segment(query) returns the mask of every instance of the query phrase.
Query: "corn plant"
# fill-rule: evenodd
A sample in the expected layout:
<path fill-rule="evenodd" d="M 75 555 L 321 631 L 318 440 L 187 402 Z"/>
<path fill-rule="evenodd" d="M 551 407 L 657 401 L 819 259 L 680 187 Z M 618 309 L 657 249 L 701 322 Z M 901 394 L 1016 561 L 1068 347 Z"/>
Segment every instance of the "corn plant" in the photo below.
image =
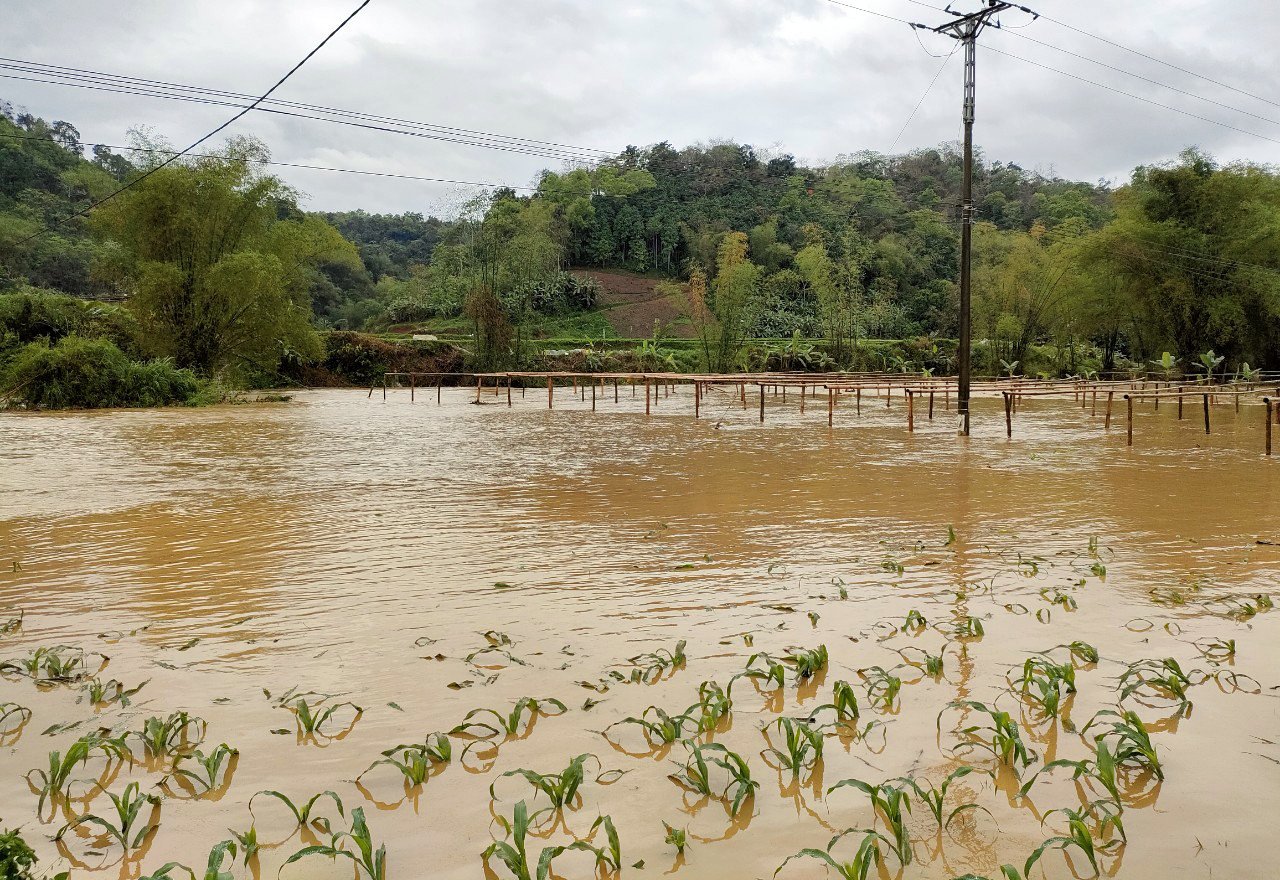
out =
<path fill-rule="evenodd" d="M 689 791 L 709 797 L 717 797 L 727 800 L 732 796 L 730 813 L 736 816 L 744 801 L 759 787 L 759 783 L 752 780 L 748 764 L 742 757 L 720 744 L 697 744 L 687 740 L 685 744 L 690 751 L 689 757 L 679 773 L 669 775 L 670 779 Z M 729 779 L 723 790 L 717 791 L 712 781 L 711 766 L 718 766 L 728 773 Z"/>
<path fill-rule="evenodd" d="M 1056 646 L 1056 648 L 1066 648 L 1073 661 L 1085 664 L 1095 664 L 1099 662 L 1099 653 L 1095 647 L 1084 641 L 1077 640 L 1067 644 Z"/>
<path fill-rule="evenodd" d="M 896 651 L 907 665 L 917 668 L 932 678 L 936 679 L 942 675 L 945 667 L 945 656 L 946 646 L 936 655 L 931 654 L 926 650 L 914 647 L 908 647 Z"/>
<path fill-rule="evenodd" d="M 1067 611 L 1072 611 L 1077 610 L 1078 605 L 1074 598 L 1069 594 L 1055 588 L 1051 590 L 1047 589 L 1040 590 L 1040 595 L 1042 599 L 1052 605 L 1056 605 L 1060 606 Z"/>
<path fill-rule="evenodd" d="M 496 785 L 502 779 L 515 776 L 523 777 L 535 790 L 535 798 L 538 793 L 545 794 L 551 803 L 551 808 L 558 811 L 567 807 L 572 808 L 581 786 L 586 780 L 585 764 L 589 760 L 595 760 L 598 768 L 600 763 L 594 754 L 585 753 L 574 757 L 562 772 L 551 774 L 542 774 L 522 768 L 502 773 L 490 786 L 490 797 L 495 801 L 499 799 L 496 794 Z"/>
<path fill-rule="evenodd" d="M 205 738 L 207 725 L 203 719 L 190 715 L 184 711 L 180 711 L 163 718 L 153 716 L 146 719 L 141 730 L 130 734 L 140 740 L 146 753 L 150 757 L 155 758 L 184 753 L 201 744 Z"/>
<path fill-rule="evenodd" d="M 681 828 L 675 828 L 664 820 L 662 823 L 665 830 L 665 835 L 664 842 L 668 845 L 675 847 L 678 855 L 683 855 L 688 845 L 688 840 L 687 829 Z"/>
<path fill-rule="evenodd" d="M 1084 854 L 1096 877 L 1100 874 L 1098 859 L 1099 853 L 1107 851 L 1119 845 L 1120 840 L 1113 840 L 1105 844 L 1096 844 L 1090 831 L 1084 813 L 1065 808 L 1057 812 L 1063 812 L 1068 818 L 1068 831 L 1066 835 L 1052 837 L 1046 840 L 1032 852 L 1024 866 L 1024 874 L 1029 876 L 1033 867 L 1049 849 L 1065 850 L 1074 846 Z"/>
<path fill-rule="evenodd" d="M 199 880 L 234 880 L 233 873 L 223 870 L 223 864 L 229 856 L 233 862 L 237 852 L 236 842 L 232 840 L 224 840 L 213 847 L 209 854 L 206 870 Z M 175 876 L 174 871 L 181 871 L 191 880 L 197 880 L 197 875 L 191 868 L 176 862 L 168 862 L 148 876 L 139 878 L 139 880 L 176 880 L 181 874 Z"/>
<path fill-rule="evenodd" d="M 875 666 L 857 671 L 866 683 L 869 703 L 873 706 L 878 706 L 884 711 L 893 711 L 896 704 L 902 685 L 902 680 L 879 666 Z"/>
<path fill-rule="evenodd" d="M 260 847 L 256 827 L 252 825 L 246 831 L 240 832 L 231 829 L 227 829 L 241 849 L 243 862 L 246 866 L 258 854 Z"/>
<path fill-rule="evenodd" d="M 25 615 L 25 611 L 19 610 L 16 616 L 12 617 L 0 622 L 0 635 L 9 635 L 21 629 Z"/>
<path fill-rule="evenodd" d="M 999 762 L 1017 769 L 1028 766 L 1035 760 L 1035 755 L 1022 741 L 1018 725 L 1007 712 L 990 707 L 978 701 L 952 701 L 938 716 L 939 728 L 942 716 L 949 709 L 969 709 L 986 716 L 988 723 L 968 726 L 957 731 L 965 738 L 957 751 L 969 751 L 975 748 L 981 748 L 992 753 Z"/>
<path fill-rule="evenodd" d="M 1204 639 L 1192 643 L 1205 659 L 1213 663 L 1222 663 L 1234 659 L 1236 652 L 1236 641 L 1232 639 Z"/>
<path fill-rule="evenodd" d="M 0 736 L 13 734 L 28 722 L 32 716 L 32 710 L 15 702 L 6 702 L 0 701 Z"/>
<path fill-rule="evenodd" d="M 214 791 L 228 783 L 232 769 L 233 759 L 239 754 L 238 750 L 223 743 L 214 748 L 208 755 L 197 749 L 193 753 L 180 756 L 173 771 L 173 775 L 189 783 L 198 796 Z M 188 769 L 183 763 L 195 764 L 195 769 Z"/>
<path fill-rule="evenodd" d="M 1082 760 L 1059 759 L 1048 763 L 1034 774 L 1019 790 L 1019 796 L 1025 797 L 1034 783 L 1042 773 L 1049 772 L 1056 768 L 1067 767 L 1073 770 L 1073 779 L 1078 780 L 1085 778 L 1092 780 L 1104 789 L 1118 807 L 1121 803 L 1117 760 L 1102 736 L 1095 739 L 1095 757 L 1094 761 Z"/>
<path fill-rule="evenodd" d="M 762 752 L 762 756 L 772 756 L 777 759 L 782 768 L 790 770 L 794 776 L 802 770 L 815 764 L 822 758 L 824 741 L 821 731 L 804 722 L 784 716 L 777 719 L 766 727 L 766 732 L 771 728 L 776 728 L 782 735 L 785 751 L 772 745 Z"/>
<path fill-rule="evenodd" d="M 866 880 L 873 866 L 881 864 L 880 843 L 888 844 L 887 840 L 877 832 L 863 829 L 848 829 L 831 838 L 825 850 L 810 848 L 803 849 L 786 859 L 774 872 L 775 878 L 791 860 L 799 858 L 816 858 L 835 870 L 837 876 L 843 880 Z M 842 861 L 833 856 L 831 851 L 846 835 L 861 833 L 863 836 L 851 861 Z"/>
<path fill-rule="evenodd" d="M 401 774 L 408 785 L 413 786 L 421 785 L 430 775 L 433 768 L 450 762 L 452 755 L 452 746 L 448 737 L 441 733 L 434 733 L 428 735 L 423 743 L 403 744 L 381 752 L 383 757 L 375 761 L 358 776 L 357 780 L 376 767 L 384 765 L 395 767 Z"/>
<path fill-rule="evenodd" d="M 598 828 L 604 827 L 609 841 L 608 849 L 596 847 L 583 839 L 566 846 L 549 846 L 540 851 L 535 862 L 531 862 L 527 846 L 530 823 L 527 805 L 523 800 L 515 805 L 512 819 L 509 823 L 503 816 L 497 819 L 505 829 L 507 840 L 492 842 L 481 854 L 488 872 L 488 860 L 496 858 L 504 864 L 517 880 L 549 880 L 553 859 L 570 850 L 587 851 L 596 855 L 597 863 L 614 872 L 619 869 L 621 862 L 621 851 L 616 830 L 608 816 L 601 816 L 592 826 L 590 834 L 594 835 Z"/>
<path fill-rule="evenodd" d="M 97 657 L 100 661 L 96 671 L 100 671 L 106 665 L 107 659 L 104 655 L 86 652 L 79 647 L 61 645 L 36 648 L 31 655 L 25 658 L 0 662 L 0 674 L 15 674 L 27 677 L 41 685 L 77 683 L 91 676 L 95 672 L 90 670 L 91 658 Z"/>
<path fill-rule="evenodd" d="M 76 768 L 87 763 L 96 752 L 106 756 L 108 762 L 116 760 L 132 760 L 132 754 L 125 742 L 125 737 L 107 738 L 94 733 L 81 738 L 68 747 L 65 753 L 54 751 L 49 754 L 47 770 L 37 769 L 30 771 L 25 778 L 39 797 L 37 812 L 41 812 L 47 799 L 66 798 Z"/>
<path fill-rule="evenodd" d="M 787 663 L 791 664 L 796 674 L 797 681 L 803 681 L 826 669 L 828 661 L 828 651 L 825 645 L 820 645 L 816 648 L 790 651 L 784 658 Z"/>
<path fill-rule="evenodd" d="M 917 609 L 913 609 L 908 612 L 899 630 L 904 633 L 918 633 L 927 628 L 928 624 L 927 620 Z"/>
<path fill-rule="evenodd" d="M 1116 738 L 1115 760 L 1118 764 L 1134 766 L 1151 771 L 1158 779 L 1163 780 L 1164 776 L 1157 752 L 1144 723 L 1136 713 L 1129 711 L 1102 710 L 1082 729 L 1082 734 L 1104 717 L 1117 719 L 1110 722 L 1110 729 L 1098 738 L 1112 736 Z"/>
<path fill-rule="evenodd" d="M 704 681 L 699 686 L 698 694 L 699 701 L 696 707 L 690 707 L 685 714 L 691 714 L 696 708 L 699 714 L 698 729 L 705 733 L 716 730 L 724 719 L 728 718 L 732 712 L 732 701 L 727 692 L 716 681 Z"/>
<path fill-rule="evenodd" d="M 310 704 L 305 698 L 299 697 L 286 707 L 294 714 L 299 731 L 304 735 L 309 736 L 323 735 L 323 729 L 339 710 L 348 707 L 355 711 L 352 724 L 363 714 L 363 709 L 352 702 L 341 702 L 325 706 L 322 700 Z"/>
<path fill-rule="evenodd" d="M 779 688 L 785 687 L 787 667 L 764 652 L 758 652 L 749 657 L 745 669 L 731 678 L 729 685 L 730 691 L 734 682 L 740 678 L 747 678 L 773 685 Z"/>
<path fill-rule="evenodd" d="M 955 622 L 952 628 L 952 635 L 956 638 L 962 640 L 974 640 L 981 639 L 985 633 L 983 623 L 978 617 L 966 616 Z"/>
<path fill-rule="evenodd" d="M 465 715 L 463 722 L 448 732 L 452 734 L 464 734 L 486 739 L 502 735 L 515 736 L 525 725 L 526 720 L 530 725 L 537 717 L 563 713 L 568 710 L 564 703 L 554 698 L 537 699 L 528 697 L 518 699 L 509 712 L 504 713 L 494 709 L 484 708 L 472 710 Z M 472 720 L 481 717 L 489 717 L 493 719 L 493 723 Z M 555 713 L 548 712 L 546 706 L 556 709 Z"/>
<path fill-rule="evenodd" d="M 701 719 L 690 714 L 697 706 L 677 715 L 670 715 L 658 706 L 650 706 L 642 712 L 640 717 L 629 716 L 609 727 L 625 724 L 633 724 L 641 727 L 649 744 L 669 744 L 683 738 L 686 725 L 702 731 Z"/>
<path fill-rule="evenodd" d="M 132 688 L 127 688 L 119 681 L 113 678 L 104 683 L 98 677 L 93 677 L 86 683 L 86 689 L 90 703 L 95 706 L 102 706 L 117 702 L 123 707 L 127 707 L 130 703 L 130 699 L 149 683 L 149 679 Z"/>
<path fill-rule="evenodd" d="M 684 667 L 687 660 L 685 653 L 686 640 L 679 640 L 673 649 L 661 648 L 653 652 L 647 652 L 628 659 L 634 668 L 630 680 L 648 683 L 659 679 L 669 670 L 673 671 Z"/>
<path fill-rule="evenodd" d="M 311 817 L 317 804 L 323 798 L 328 798 L 336 807 L 339 815 L 345 818 L 344 806 L 338 795 L 330 790 L 320 792 L 312 796 L 300 806 L 287 796 L 277 790 L 261 790 L 251 797 L 248 805 L 251 815 L 253 815 L 253 801 L 260 796 L 273 797 L 286 806 L 295 819 L 297 827 L 316 828 L 328 833 L 332 827 L 330 821 L 324 817 Z"/>
<path fill-rule="evenodd" d="M 946 799 L 949 788 L 956 781 L 976 771 L 990 775 L 989 771 L 980 771 L 973 767 L 965 765 L 953 770 L 936 788 L 931 781 L 926 780 L 927 787 L 923 786 L 914 777 L 906 777 L 900 780 L 910 786 L 920 800 L 927 806 L 934 817 L 940 830 L 950 825 L 951 821 L 961 812 L 972 809 L 984 809 L 975 803 L 965 803 L 957 806 L 944 816 Z"/>
<path fill-rule="evenodd" d="M 1057 663 L 1045 655 L 1035 655 L 1024 661 L 1021 675 L 1013 681 L 1013 685 L 1021 694 L 1023 698 L 1034 706 L 1047 718 L 1054 718 L 1058 716 L 1064 696 L 1076 692 L 1075 669 L 1071 663 Z"/>
<path fill-rule="evenodd" d="M 1129 665 L 1119 679 L 1120 700 L 1124 700 L 1136 695 L 1140 700 L 1165 699 L 1177 703 L 1181 712 L 1189 712 L 1193 704 L 1186 693 L 1192 684 L 1190 673 L 1185 672 L 1174 658 L 1139 660 Z"/>
<path fill-rule="evenodd" d="M 1001 877 L 1005 880 L 1023 880 L 1022 876 L 1014 866 L 1006 865 L 1001 865 Z M 955 878 L 953 880 L 990 880 L 990 878 L 969 873 Z"/>
<path fill-rule="evenodd" d="M 104 834 L 120 845 L 126 852 L 137 848 L 159 825 L 141 820 L 143 808 L 159 806 L 159 798 L 154 795 L 141 794 L 138 782 L 130 782 L 120 795 L 106 791 L 115 812 L 114 820 L 91 814 L 78 817 L 62 827 L 54 838 L 59 841 L 66 833 L 82 825 L 91 824 L 100 828 Z"/>
<path fill-rule="evenodd" d="M 828 789 L 828 794 L 842 787 L 851 786 L 861 791 L 869 797 L 874 812 L 883 819 L 892 836 L 892 841 L 887 841 L 902 865 L 909 865 L 914 857 L 905 815 L 911 813 L 910 794 L 911 786 L 903 784 L 901 780 L 889 780 L 876 785 L 852 778 L 842 780 Z"/>
<path fill-rule="evenodd" d="M 860 709 L 856 693 L 851 685 L 847 681 L 839 680 L 833 684 L 833 702 L 821 705 L 815 708 L 810 718 L 811 723 L 815 720 L 818 713 L 826 709 L 831 709 L 835 715 L 835 724 L 839 725 L 856 723 L 860 716 Z"/>
<path fill-rule="evenodd" d="M 304 847 L 293 854 L 285 861 L 283 867 L 308 856 L 325 855 L 335 860 L 340 856 L 350 859 L 356 867 L 357 872 L 372 880 L 386 880 L 386 849 L 384 844 L 374 849 L 373 840 L 365 819 L 363 808 L 357 807 L 352 810 L 352 823 L 350 831 L 333 833 L 329 843 Z M 344 847 L 348 840 L 355 846 L 355 853 Z"/>

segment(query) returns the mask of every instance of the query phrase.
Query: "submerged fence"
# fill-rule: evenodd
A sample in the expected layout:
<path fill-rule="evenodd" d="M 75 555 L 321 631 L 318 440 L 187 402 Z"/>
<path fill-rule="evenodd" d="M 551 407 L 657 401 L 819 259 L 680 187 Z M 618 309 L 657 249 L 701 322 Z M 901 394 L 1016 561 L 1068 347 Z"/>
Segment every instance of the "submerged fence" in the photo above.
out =
<path fill-rule="evenodd" d="M 522 394 L 545 383 L 548 409 L 554 409 L 557 386 L 570 385 L 572 395 L 586 402 L 589 389 L 592 411 L 611 395 L 615 404 L 620 400 L 619 386 L 629 387 L 633 398 L 643 384 L 646 416 L 681 386 L 692 386 L 694 418 L 702 418 L 703 401 L 710 390 L 720 390 L 738 398 L 744 410 L 748 407 L 748 388 L 758 399 L 758 421 L 766 421 L 766 400 L 770 392 L 785 404 L 789 390 L 798 395 L 800 414 L 806 413 L 806 402 L 826 397 L 827 427 L 833 427 L 841 401 L 851 399 L 856 415 L 862 412 L 864 392 L 869 402 L 883 397 L 886 408 L 891 408 L 895 393 L 905 402 L 906 431 L 914 433 L 918 406 L 932 422 L 938 405 L 949 412 L 958 387 L 956 378 L 884 373 L 771 373 L 739 374 L 522 372 L 456 373 L 386 372 L 381 381 L 384 401 L 391 381 L 396 387 L 408 387 L 413 402 L 419 390 L 434 390 L 437 404 L 441 404 L 444 381 L 474 380 L 477 403 L 489 386 L 496 397 L 505 391 L 508 406 L 513 405 L 512 388 L 518 384 Z M 986 377 L 971 384 L 972 397 L 1002 399 L 1007 439 L 1013 437 L 1014 417 L 1025 400 L 1040 398 L 1072 399 L 1095 418 L 1102 407 L 1105 431 L 1111 428 L 1117 397 L 1125 402 L 1126 444 L 1132 447 L 1135 403 L 1150 401 L 1157 412 L 1162 400 L 1177 407 L 1177 419 L 1183 421 L 1188 398 L 1202 409 L 1205 434 L 1212 434 L 1211 409 L 1226 399 L 1239 413 L 1243 402 L 1262 410 L 1264 454 L 1272 455 L 1273 424 L 1280 424 L 1280 383 L 1273 390 L 1259 382 L 1234 382 L 1230 384 L 1142 379 L 1101 380 L 1091 379 L 1041 380 L 1016 377 Z M 377 383 L 369 388 L 369 398 L 377 388 Z"/>

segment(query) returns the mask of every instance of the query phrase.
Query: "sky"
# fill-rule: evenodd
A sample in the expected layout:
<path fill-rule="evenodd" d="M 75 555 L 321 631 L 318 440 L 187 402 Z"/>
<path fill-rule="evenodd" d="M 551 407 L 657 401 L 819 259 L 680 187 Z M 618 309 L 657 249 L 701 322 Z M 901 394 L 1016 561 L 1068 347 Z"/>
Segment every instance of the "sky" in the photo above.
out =
<path fill-rule="evenodd" d="M 274 97 L 400 119 L 567 145 L 576 153 L 667 141 L 677 147 L 718 140 L 749 143 L 764 155 L 791 154 L 803 163 L 821 164 L 860 150 L 905 152 L 959 138 L 963 61 L 949 37 L 914 30 L 897 19 L 934 25 L 950 19 L 937 0 L 643 0 L 374 0 L 280 88 Z M 1280 163 L 1280 68 L 1272 60 L 1280 6 L 1272 0 L 1027 0 L 1044 18 L 1011 11 L 979 40 L 976 143 L 986 157 L 1073 179 L 1123 183 L 1136 165 L 1164 162 L 1194 144 L 1223 160 Z M 257 95 L 269 88 L 358 5 L 358 0 L 123 0 L 7 0 L 0 56 Z M 562 169 L 563 160 L 254 111 L 223 133 L 258 136 L 278 161 L 496 184 L 530 186 L 543 168 Z M 42 117 L 70 121 L 87 141 L 126 145 L 130 128 L 141 126 L 169 144 L 185 146 L 230 118 L 236 109 L 0 78 L 0 98 Z M 476 191 L 474 187 L 276 167 L 313 210 L 410 211 L 451 217 Z M 1215 80 L 1217 85 L 1099 41 L 1066 24 Z M 1183 114 L 1107 90 L 1069 74 L 1181 110 Z M 972 11 L 980 0 L 954 0 L 956 10 Z"/>

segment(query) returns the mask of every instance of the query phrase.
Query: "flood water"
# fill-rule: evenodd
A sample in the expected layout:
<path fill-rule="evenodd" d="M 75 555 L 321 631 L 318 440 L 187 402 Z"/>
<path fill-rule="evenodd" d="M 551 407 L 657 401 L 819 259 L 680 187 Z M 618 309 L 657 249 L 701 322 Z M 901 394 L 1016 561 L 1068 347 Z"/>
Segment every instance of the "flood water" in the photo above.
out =
<path fill-rule="evenodd" d="M 328 789 L 364 812 L 393 878 L 484 878 L 481 856 L 518 800 L 548 806 L 512 769 L 558 772 L 577 754 L 592 753 L 580 806 L 530 844 L 531 858 L 608 813 L 620 833 L 625 876 L 769 878 L 788 855 L 875 822 L 867 796 L 838 780 L 940 779 L 963 762 L 996 770 L 989 753 L 955 756 L 962 719 L 951 700 L 979 700 L 1011 712 L 1036 757 L 1023 782 L 1048 759 L 1093 757 L 1092 715 L 1118 703 L 1117 679 L 1131 661 L 1170 657 L 1192 671 L 1189 714 L 1163 700 L 1126 699 L 1151 728 L 1166 780 L 1126 773 L 1121 789 L 1128 844 L 1100 857 L 1103 873 L 1132 879 L 1272 877 L 1280 799 L 1280 616 L 1251 597 L 1280 593 L 1280 459 L 1263 458 L 1261 407 L 1216 405 L 1209 437 L 1195 407 L 1181 423 L 1170 405 L 1138 407 L 1134 447 L 1126 450 L 1122 409 L 1111 430 L 1071 401 L 1028 401 L 1008 442 L 998 401 L 978 401 L 971 439 L 957 440 L 950 412 L 906 431 L 903 401 L 842 402 L 829 431 L 825 402 L 768 399 L 767 423 L 727 394 L 713 393 L 696 421 L 687 389 L 660 399 L 651 417 L 624 386 L 620 402 L 573 400 L 565 389 L 548 412 L 545 391 L 482 399 L 465 390 L 368 398 L 363 391 L 303 392 L 287 405 L 38 415 L 0 414 L 0 621 L 25 613 L 20 629 L 0 637 L 0 659 L 21 659 L 40 646 L 73 645 L 110 657 L 98 678 L 145 686 L 127 705 L 91 706 L 82 683 L 41 688 L 17 673 L 0 679 L 0 700 L 31 708 L 31 721 L 0 737 L 0 827 L 20 827 L 48 871 L 71 868 L 73 877 L 139 877 L 174 859 L 202 871 L 211 845 L 255 824 L 263 850 L 235 875 L 270 877 L 306 842 L 281 804 L 251 795 L 272 788 L 300 801 Z M 201 798 L 143 759 L 108 772 L 106 790 L 119 794 L 131 780 L 160 795 L 159 830 L 126 858 L 82 825 L 53 840 L 71 815 L 112 812 L 107 796 L 79 782 L 68 809 L 43 808 L 23 775 L 98 727 L 119 734 L 180 709 L 207 720 L 206 753 L 221 742 L 239 749 L 228 784 Z M 974 801 L 943 833 L 921 802 L 909 818 L 916 858 L 901 877 L 995 876 L 1067 826 L 1059 808 L 1082 804 L 1068 768 L 1043 775 L 1024 800 L 1009 772 L 964 777 L 951 789 L 949 807 Z M 831 653 L 826 673 L 778 693 L 751 678 L 735 682 L 732 721 L 713 738 L 746 758 L 759 789 L 734 818 L 722 802 L 685 792 L 669 779 L 685 748 L 651 749 L 636 725 L 609 726 L 654 704 L 674 714 L 697 702 L 700 681 L 728 683 L 754 653 L 821 646 Z M 455 727 L 472 708 L 509 709 L 520 696 L 561 699 L 569 710 L 507 740 L 472 748 L 413 790 L 387 765 L 357 778 L 386 749 Z M 770 768 L 763 726 L 783 714 L 801 719 L 830 698 L 837 679 L 855 684 L 865 736 L 828 731 L 822 763 L 798 775 Z M 1009 688 L 1027 656 L 1080 639 L 1097 647 L 1101 661 L 1078 666 L 1078 691 L 1058 720 L 1043 719 Z M 294 688 L 362 706 L 341 709 L 316 737 L 302 737 L 281 698 Z M 633 684 L 629 658 L 687 641 L 685 667 Z M 892 710 L 871 706 L 859 672 L 879 665 L 904 681 Z M 353 865 L 312 856 L 283 869 L 286 878 L 351 877 Z M 575 851 L 555 860 L 562 877 L 591 877 L 592 857 Z M 1070 877 L 1063 854 L 1051 849 L 1032 876 Z M 984 637 L 958 641 L 949 628 L 968 615 L 982 620 Z M 940 677 L 903 665 L 923 652 L 944 655 Z M 690 834 L 683 860 L 664 841 L 663 820 Z M 824 877 L 818 860 L 792 861 L 779 877 Z M 1201 650 L 1213 640 L 1236 642 L 1233 658 Z M 85 780 L 104 768 L 98 757 L 72 775 Z M 1081 877 L 1093 873 L 1078 849 L 1069 851 Z M 887 852 L 883 876 L 898 876 L 898 860 Z M 929 623 L 902 631 L 912 609 Z"/>

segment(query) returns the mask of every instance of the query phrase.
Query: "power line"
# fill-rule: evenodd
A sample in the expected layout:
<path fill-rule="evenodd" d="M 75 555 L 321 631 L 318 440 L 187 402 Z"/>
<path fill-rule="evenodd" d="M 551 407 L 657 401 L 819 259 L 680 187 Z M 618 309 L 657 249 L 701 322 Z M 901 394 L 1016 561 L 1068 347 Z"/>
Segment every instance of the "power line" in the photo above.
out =
<path fill-rule="evenodd" d="M 1110 39 L 1045 15 L 1040 17 L 1054 24 L 1121 50 L 1236 93 L 1279 108 L 1279 102 L 1228 84 L 1120 43 Z"/>
<path fill-rule="evenodd" d="M 263 160 L 260 164 L 283 167 L 428 182 L 501 189 L 505 188 L 534 192 L 538 188 L 503 183 L 468 181 L 386 172 L 270 160 Z M 170 155 L 176 154 L 177 151 L 93 142 L 80 142 L 83 147 L 99 146 L 114 150 Z M 0 137 L 15 140 L 43 141 L 61 147 L 46 136 L 6 134 L 0 133 Z M 207 153 L 188 152 L 184 155 L 191 157 L 232 161 L 236 161 L 239 157 Z"/>
<path fill-rule="evenodd" d="M 1194 119 L 1222 127 L 1243 134 L 1278 144 L 1280 140 L 1263 134 L 1245 129 L 1166 104 L 1075 74 L 996 48 L 984 43 L 984 47 L 990 51 L 1106 90 L 1164 109 L 1172 111 Z"/>
<path fill-rule="evenodd" d="M 364 0 L 347 17 L 261 96 L 252 104 L 242 109 L 232 117 L 179 152 L 152 168 L 142 175 L 128 182 L 108 195 L 65 218 L 56 221 L 51 225 L 58 226 L 78 217 L 83 216 L 141 182 L 222 131 L 245 115 L 274 92 L 282 85 L 322 48 L 360 12 L 372 1 Z M 50 225 L 15 243 L 20 246 L 50 230 Z"/>
<path fill-rule="evenodd" d="M 459 144 L 537 156 L 563 161 L 597 164 L 615 154 L 609 151 L 406 119 L 300 102 L 271 99 L 253 107 L 256 111 L 379 130 Z M 227 91 L 120 75 L 85 69 L 72 68 L 0 57 L 0 70 L 15 71 L 0 77 L 57 85 L 140 96 L 242 108 L 253 96 Z"/>
<path fill-rule="evenodd" d="M 1023 39 L 1104 68 L 1174 92 L 1198 100 L 1274 125 L 1280 125 L 1280 121 L 1207 97 L 1200 95 L 1161 81 L 1107 63 L 1015 31 L 1010 31 L 1013 36 Z"/>
<path fill-rule="evenodd" d="M 895 138 L 886 154 L 892 154 L 907 128 L 925 101 L 945 68 L 952 57 L 959 48 L 959 44 L 955 45 L 950 53 L 946 55 L 923 93 Z"/>

